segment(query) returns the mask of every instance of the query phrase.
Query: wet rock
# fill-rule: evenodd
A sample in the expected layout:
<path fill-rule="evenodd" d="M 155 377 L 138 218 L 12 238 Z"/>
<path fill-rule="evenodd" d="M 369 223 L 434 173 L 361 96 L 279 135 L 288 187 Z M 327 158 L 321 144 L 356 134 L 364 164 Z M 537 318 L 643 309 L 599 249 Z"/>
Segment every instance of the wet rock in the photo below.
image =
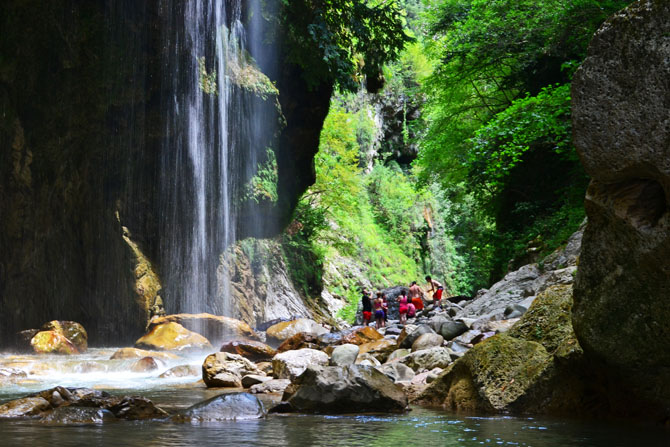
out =
<path fill-rule="evenodd" d="M 208 387 L 241 387 L 241 380 L 244 375 L 254 374 L 259 375 L 264 375 L 252 362 L 241 356 L 224 352 L 220 352 L 209 355 L 203 363 L 202 370 L 203 380 Z"/>
<path fill-rule="evenodd" d="M 118 402 L 107 407 L 117 418 L 131 420 L 159 419 L 167 417 L 168 415 L 165 411 L 156 406 L 153 402 L 146 398 L 133 396 L 131 397 L 124 397 Z M 111 401 L 115 400 L 113 397 Z"/>
<path fill-rule="evenodd" d="M 9 383 L 24 379 L 27 377 L 27 373 L 25 371 L 15 368 L 10 368 L 2 367 L 0 370 L 0 385 L 5 383 Z"/>
<path fill-rule="evenodd" d="M 295 320 L 279 323 L 268 328 L 266 332 L 269 341 L 280 343 L 289 338 L 299 333 L 304 332 L 318 336 L 330 332 L 318 323 L 309 319 L 301 318 Z"/>
<path fill-rule="evenodd" d="M 66 337 L 70 342 L 76 346 L 79 352 L 85 352 L 88 347 L 88 339 L 87 332 L 81 324 L 73 321 L 66 321 L 54 320 L 44 324 L 41 328 L 42 331 L 54 331 Z"/>
<path fill-rule="evenodd" d="M 356 365 L 351 365 L 344 367 L 319 367 L 309 366 L 286 390 L 282 398 L 290 410 L 300 412 L 333 414 L 371 412 L 404 412 L 407 407 L 407 398 L 403 391 L 384 374 L 375 368 Z"/>
<path fill-rule="evenodd" d="M 151 326 L 149 332 L 134 343 L 136 348 L 164 351 L 194 351 L 213 350 L 212 346 L 206 338 L 199 334 L 189 330 L 177 323 L 171 322 L 161 324 L 155 324 Z"/>
<path fill-rule="evenodd" d="M 343 344 L 335 347 L 331 355 L 330 364 L 332 366 L 344 366 L 349 365 L 354 363 L 360 351 L 359 346 L 352 344 Z"/>
<path fill-rule="evenodd" d="M 160 375 L 159 378 L 177 378 L 195 376 L 200 376 L 202 373 L 202 369 L 194 365 L 180 365 L 169 369 Z"/>
<path fill-rule="evenodd" d="M 201 313 L 199 314 L 176 314 L 153 318 L 149 324 L 148 330 L 151 331 L 153 327 L 163 325 L 169 323 L 176 323 L 184 327 L 189 330 L 200 334 L 209 340 L 217 342 L 227 339 L 235 338 L 242 339 L 256 339 L 257 335 L 247 323 L 233 318 L 222 316 L 213 315 L 208 313 Z"/>
<path fill-rule="evenodd" d="M 93 361 L 87 361 L 79 364 L 75 366 L 74 371 L 77 373 L 92 373 L 105 372 L 109 369 L 105 364 Z"/>
<path fill-rule="evenodd" d="M 138 360 L 131 366 L 130 370 L 137 373 L 148 372 L 158 369 L 159 365 L 153 357 L 145 357 Z"/>
<path fill-rule="evenodd" d="M 329 356 L 323 352 L 312 349 L 298 349 L 300 350 L 288 351 L 278 354 L 274 357 L 272 362 L 274 379 L 293 379 L 298 376 L 310 365 L 318 366 L 319 365 L 327 365 L 329 362 Z"/>
<path fill-rule="evenodd" d="M 436 347 L 428 349 L 414 352 L 397 360 L 397 362 L 404 364 L 415 371 L 424 370 L 431 370 L 438 367 L 441 368 L 446 368 L 451 362 L 451 357 L 447 349 L 442 347 Z"/>
<path fill-rule="evenodd" d="M 457 337 L 455 337 L 452 341 L 460 343 L 464 345 L 473 344 L 472 341 L 474 339 L 481 335 L 482 333 L 481 331 L 474 329 L 465 332 Z"/>
<path fill-rule="evenodd" d="M 164 360 L 170 360 L 177 359 L 180 357 L 174 353 L 166 352 L 151 351 L 134 348 L 121 348 L 114 353 L 109 359 L 124 359 L 141 358 L 149 356 L 159 359 Z"/>
<path fill-rule="evenodd" d="M 411 349 L 413 353 L 414 352 L 436 347 L 442 346 L 444 339 L 441 335 L 433 333 L 426 333 L 417 338 L 412 345 Z"/>
<path fill-rule="evenodd" d="M 178 413 L 170 419 L 174 422 L 201 423 L 234 420 L 259 419 L 265 417 L 266 413 L 265 409 L 261 401 L 256 397 L 247 393 L 228 393 L 206 400 Z"/>
<path fill-rule="evenodd" d="M 17 418 L 31 416 L 35 416 L 51 408 L 50 402 L 41 397 L 27 397 L 10 401 L 0 406 L 0 418 Z"/>
<path fill-rule="evenodd" d="M 267 361 L 271 360 L 277 352 L 274 349 L 267 345 L 257 341 L 238 340 L 225 343 L 220 350 L 222 352 L 226 352 L 240 355 L 254 362 Z"/>
<path fill-rule="evenodd" d="M 253 394 L 260 394 L 283 393 L 288 386 L 292 382 L 288 379 L 274 379 L 258 384 L 251 386 L 250 391 Z"/>
<path fill-rule="evenodd" d="M 243 388 L 249 388 L 257 384 L 263 383 L 268 381 L 273 380 L 272 377 L 257 375 L 246 375 L 242 378 L 241 383 Z"/>
<path fill-rule="evenodd" d="M 408 349 L 396 349 L 396 350 L 392 352 L 389 356 L 386 361 L 388 363 L 392 362 L 398 359 L 410 354 L 412 352 Z"/>
<path fill-rule="evenodd" d="M 400 348 L 410 349 L 414 343 L 421 335 L 431 333 L 435 333 L 431 327 L 426 324 L 422 324 L 414 330 L 410 332 L 406 332 L 406 336 L 399 336 L 398 340 L 398 344 Z"/>
<path fill-rule="evenodd" d="M 442 325 L 440 333 L 445 340 L 451 340 L 456 337 L 466 332 L 469 328 L 464 322 L 458 321 L 451 321 Z"/>
<path fill-rule="evenodd" d="M 50 354 L 50 353 L 71 355 L 79 352 L 75 345 L 68 340 L 64 335 L 54 331 L 40 331 L 31 339 L 31 346 L 35 353 L 40 354 Z"/>
<path fill-rule="evenodd" d="M 77 425 L 100 424 L 107 422 L 112 421 L 117 419 L 111 411 L 104 409 L 85 407 L 65 406 L 53 410 L 40 420 L 41 423 L 51 425 Z"/>
<path fill-rule="evenodd" d="M 415 375 L 414 371 L 407 366 L 401 363 L 394 362 L 385 364 L 377 368 L 382 372 L 388 377 L 396 383 L 399 382 L 411 382 Z"/>

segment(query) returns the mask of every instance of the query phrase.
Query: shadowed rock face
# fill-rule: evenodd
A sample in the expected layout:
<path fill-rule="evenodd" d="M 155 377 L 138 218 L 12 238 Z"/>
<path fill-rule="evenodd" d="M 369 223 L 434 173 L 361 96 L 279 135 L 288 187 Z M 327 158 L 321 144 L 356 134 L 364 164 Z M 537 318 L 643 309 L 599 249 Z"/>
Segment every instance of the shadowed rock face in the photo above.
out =
<path fill-rule="evenodd" d="M 600 362 L 610 375 L 618 377 L 633 391 L 628 398 L 645 402 L 651 414 L 655 403 L 667 414 L 670 403 L 670 304 L 670 214 L 667 207 L 670 194 L 670 2 L 658 0 L 638 1 L 608 20 L 594 37 L 586 60 L 575 76 L 573 87 L 573 115 L 574 141 L 587 172 L 593 179 L 586 196 L 586 209 L 588 217 L 574 293 L 573 323 L 575 332 L 587 356 Z"/>
<path fill-rule="evenodd" d="M 142 334 L 151 312 L 161 314 L 157 303 L 161 286 L 155 276 L 164 269 L 158 256 L 161 235 L 157 225 L 161 211 L 159 183 L 162 140 L 174 137 L 165 133 L 162 99 L 167 88 L 159 83 L 164 52 L 161 2 L 139 2 L 128 0 L 89 2 L 52 2 L 47 6 L 39 0 L 7 0 L 0 3 L 3 28 L 0 37 L 0 184 L 0 312 L 4 317 L 0 330 L 0 346 L 12 343 L 16 333 L 53 319 L 76 320 L 88 328 L 92 345 L 129 343 Z M 245 221 L 247 211 L 260 215 L 262 228 L 246 225 L 238 229 L 238 237 L 275 235 L 288 223 L 300 194 L 314 181 L 313 155 L 317 152 L 320 129 L 328 110 L 332 85 L 322 84 L 309 91 L 299 68 L 283 62 L 286 49 L 279 48 L 281 68 L 271 75 L 281 93 L 279 100 L 287 124 L 277 138 L 278 202 L 243 211 L 239 221 Z M 169 294 L 164 296 L 167 309 L 175 310 Z M 219 258 L 212 260 L 214 270 Z"/>

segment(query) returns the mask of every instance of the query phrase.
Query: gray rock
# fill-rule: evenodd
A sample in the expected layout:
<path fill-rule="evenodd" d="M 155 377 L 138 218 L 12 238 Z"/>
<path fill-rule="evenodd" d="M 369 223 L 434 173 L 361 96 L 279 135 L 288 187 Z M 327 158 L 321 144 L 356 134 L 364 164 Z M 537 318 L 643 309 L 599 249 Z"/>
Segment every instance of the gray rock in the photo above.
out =
<path fill-rule="evenodd" d="M 588 218 L 574 291 L 573 328 L 586 356 L 599 361 L 608 375 L 624 378 L 625 399 L 642 401 L 649 412 L 654 406 L 665 409 L 665 419 L 670 416 L 670 388 L 667 375 L 670 361 L 670 307 L 667 300 L 670 286 L 670 214 L 667 207 L 670 194 L 670 85 L 670 2 L 660 1 L 637 1 L 607 20 L 592 39 L 586 60 L 575 74 L 572 93 L 574 142 L 586 171 L 592 179 L 586 194 L 585 208 Z"/>
<path fill-rule="evenodd" d="M 450 340 L 462 334 L 468 330 L 468 326 L 464 323 L 460 321 L 451 321 L 442 325 L 440 333 L 445 340 Z"/>
<path fill-rule="evenodd" d="M 329 361 L 329 356 L 321 351 L 307 348 L 303 349 L 287 351 L 276 355 L 272 361 L 274 379 L 294 379 L 298 376 L 310 365 L 316 366 L 321 365 L 328 365 Z"/>
<path fill-rule="evenodd" d="M 508 319 L 517 318 L 521 317 L 527 310 L 527 308 L 519 304 L 510 304 L 505 308 L 504 313 L 504 319 Z"/>
<path fill-rule="evenodd" d="M 430 319 L 429 325 L 436 333 L 440 333 L 440 329 L 442 325 L 443 324 L 452 320 L 443 315 L 436 315 Z"/>
<path fill-rule="evenodd" d="M 287 388 L 282 399 L 289 405 L 287 409 L 301 412 L 335 414 L 357 412 L 404 412 L 408 406 L 407 398 L 403 391 L 384 374 L 375 368 L 357 365 L 352 365 L 344 367 L 310 367 Z"/>
<path fill-rule="evenodd" d="M 414 352 L 436 347 L 442 346 L 444 339 L 441 335 L 433 333 L 422 334 L 419 338 L 418 337 L 412 345 L 412 352 Z"/>
<path fill-rule="evenodd" d="M 413 379 L 415 374 L 413 370 L 407 366 L 401 363 L 394 362 L 385 364 L 378 368 L 382 372 L 388 377 L 395 382 L 409 382 Z"/>
<path fill-rule="evenodd" d="M 258 419 L 262 418 L 267 414 L 262 403 L 257 397 L 247 393 L 228 393 L 206 400 L 178 413 L 171 418 L 173 422 L 201 423 L 232 420 Z"/>
<path fill-rule="evenodd" d="M 257 384 L 263 383 L 268 381 L 273 380 L 272 377 L 257 375 L 246 375 L 242 378 L 241 383 L 243 388 L 249 388 Z"/>
<path fill-rule="evenodd" d="M 396 335 L 396 336 L 400 334 L 402 330 L 402 328 L 397 326 L 388 326 L 386 329 L 385 334 L 388 335 Z"/>
<path fill-rule="evenodd" d="M 410 349 L 415 341 L 423 334 L 431 333 L 435 333 L 431 327 L 426 324 L 422 324 L 414 330 L 408 334 L 405 338 L 400 344 L 400 348 Z"/>
<path fill-rule="evenodd" d="M 251 386 L 250 391 L 253 394 L 282 393 L 288 387 L 291 382 L 289 379 L 273 379 L 268 381 L 258 384 Z"/>
<path fill-rule="evenodd" d="M 360 350 L 359 346 L 352 344 L 344 344 L 339 346 L 335 347 L 331 355 L 330 364 L 332 366 L 344 366 L 352 364 L 355 362 Z"/>
<path fill-rule="evenodd" d="M 424 370 L 431 370 L 438 367 L 441 368 L 446 368 L 451 362 L 451 357 L 447 348 L 441 347 L 435 347 L 425 350 L 414 352 L 397 360 L 397 362 L 404 364 L 415 371 Z"/>
<path fill-rule="evenodd" d="M 391 353 L 387 359 L 386 363 L 389 363 L 400 358 L 410 354 L 412 352 L 408 349 L 397 349 Z"/>

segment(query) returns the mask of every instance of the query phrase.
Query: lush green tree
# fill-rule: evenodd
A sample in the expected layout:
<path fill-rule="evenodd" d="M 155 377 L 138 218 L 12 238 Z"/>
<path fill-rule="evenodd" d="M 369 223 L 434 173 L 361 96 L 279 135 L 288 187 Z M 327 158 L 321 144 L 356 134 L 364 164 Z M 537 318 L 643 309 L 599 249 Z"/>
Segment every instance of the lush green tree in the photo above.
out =
<path fill-rule="evenodd" d="M 282 6 L 280 20 L 283 32 L 281 38 L 285 39 L 288 59 L 302 68 L 308 83 L 316 85 L 322 82 L 334 82 L 344 89 L 355 90 L 364 76 L 370 79 L 377 79 L 384 63 L 395 58 L 404 45 L 411 38 L 405 33 L 402 12 L 394 0 L 282 0 Z"/>

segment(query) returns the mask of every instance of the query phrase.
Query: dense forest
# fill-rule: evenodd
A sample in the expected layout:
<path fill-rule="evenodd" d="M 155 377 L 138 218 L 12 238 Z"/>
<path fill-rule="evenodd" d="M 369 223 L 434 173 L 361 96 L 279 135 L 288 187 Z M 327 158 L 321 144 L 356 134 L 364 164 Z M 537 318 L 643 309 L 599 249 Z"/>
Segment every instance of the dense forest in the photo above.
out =
<path fill-rule="evenodd" d="M 399 18 L 404 26 L 403 49 L 377 73 L 368 73 L 355 35 L 341 58 L 348 58 L 353 71 L 336 79 L 338 89 L 323 128 L 316 163 L 316 182 L 300 200 L 293 223 L 283 237 L 294 276 L 308 296 L 317 294 L 323 286 L 324 263 L 344 258 L 362 266 L 363 274 L 377 287 L 401 284 L 431 273 L 446 284 L 451 295 L 471 295 L 523 264 L 538 262 L 565 242 L 584 220 L 583 198 L 588 181 L 572 144 L 570 88 L 572 75 L 585 56 L 588 43 L 595 30 L 609 15 L 627 5 L 629 1 L 593 0 L 560 1 L 410 0 L 378 3 L 387 16 Z M 361 277 L 351 277 L 347 283 L 335 285 L 354 303 Z M 344 313 L 351 318 L 354 304 Z"/>

